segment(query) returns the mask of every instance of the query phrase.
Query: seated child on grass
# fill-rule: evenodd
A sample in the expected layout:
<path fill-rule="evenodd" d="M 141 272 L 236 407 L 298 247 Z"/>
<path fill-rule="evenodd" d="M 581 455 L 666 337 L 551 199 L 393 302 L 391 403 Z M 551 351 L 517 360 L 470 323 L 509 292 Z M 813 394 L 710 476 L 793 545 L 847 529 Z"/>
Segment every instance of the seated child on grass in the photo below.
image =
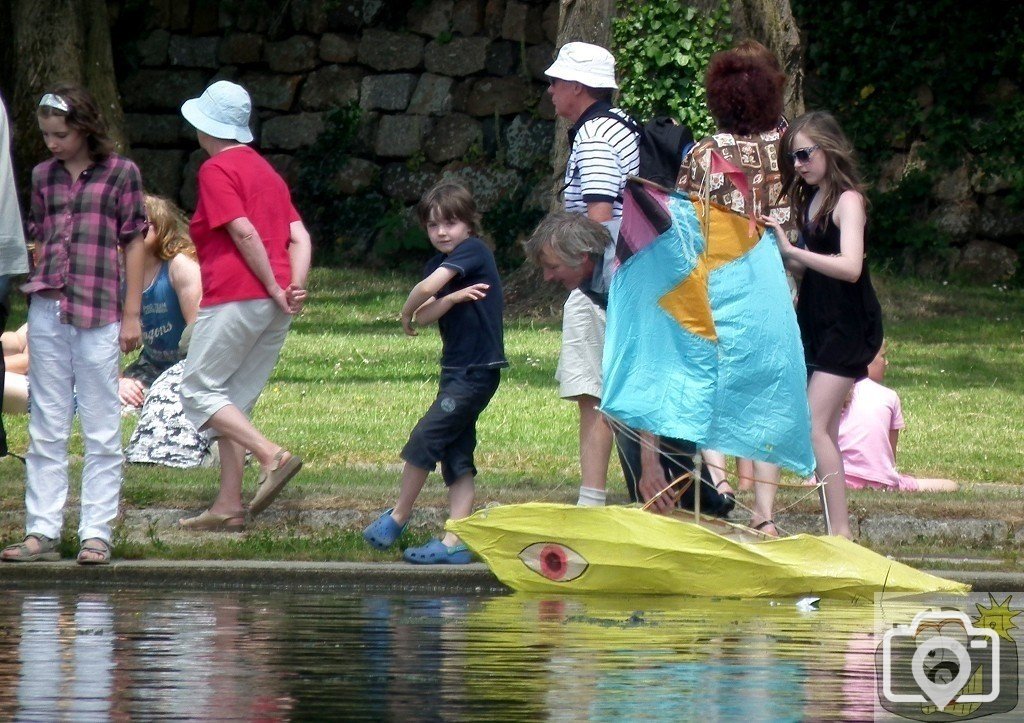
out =
<path fill-rule="evenodd" d="M 375 549 L 391 548 L 407 526 L 415 500 L 438 461 L 448 492 L 451 519 L 460 519 L 471 514 L 475 492 L 476 421 L 496 391 L 500 381 L 500 369 L 507 366 L 503 345 L 503 295 L 492 251 L 479 237 L 479 218 L 474 199 L 467 189 L 453 182 L 442 181 L 422 198 L 416 211 L 437 253 L 426 265 L 422 280 L 413 288 L 401 311 L 401 323 L 407 335 L 417 335 L 414 325 L 438 322 L 442 345 L 439 390 L 435 400 L 413 430 L 401 454 L 404 464 L 398 502 L 365 529 L 363 536 Z M 450 531 L 441 538 L 405 551 L 404 559 L 415 564 L 466 564 L 473 559 L 467 547 Z"/>
<path fill-rule="evenodd" d="M 847 487 L 851 489 L 880 489 L 911 492 L 918 491 L 952 492 L 958 489 L 957 483 L 947 479 L 920 479 L 897 471 L 895 457 L 899 432 L 905 426 L 899 397 L 896 392 L 882 385 L 887 365 L 885 342 L 868 367 L 868 377 L 860 380 L 854 385 L 840 419 L 839 442 L 846 474 Z"/>

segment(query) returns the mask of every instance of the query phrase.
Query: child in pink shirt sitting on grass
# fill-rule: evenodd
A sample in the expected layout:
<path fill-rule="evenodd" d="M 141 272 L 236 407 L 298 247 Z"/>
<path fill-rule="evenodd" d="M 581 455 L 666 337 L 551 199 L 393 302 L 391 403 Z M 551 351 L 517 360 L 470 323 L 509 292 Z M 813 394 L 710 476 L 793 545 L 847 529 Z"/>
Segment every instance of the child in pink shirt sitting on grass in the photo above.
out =
<path fill-rule="evenodd" d="M 900 473 L 896 467 L 895 455 L 899 433 L 905 426 L 899 397 L 895 391 L 882 385 L 887 365 L 885 342 L 868 367 L 868 377 L 856 381 L 840 418 L 839 441 L 848 489 L 876 489 L 911 492 L 921 491 L 942 492 L 955 492 L 958 488 L 958 483 L 947 479 L 923 479 Z"/>

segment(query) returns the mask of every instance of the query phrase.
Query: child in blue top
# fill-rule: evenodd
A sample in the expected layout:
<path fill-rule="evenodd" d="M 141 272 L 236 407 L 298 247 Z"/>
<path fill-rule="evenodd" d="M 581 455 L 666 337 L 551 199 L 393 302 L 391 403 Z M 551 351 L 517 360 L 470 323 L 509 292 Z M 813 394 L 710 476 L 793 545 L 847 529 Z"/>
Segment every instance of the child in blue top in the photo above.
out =
<path fill-rule="evenodd" d="M 437 253 L 425 266 L 423 279 L 412 289 L 401 313 L 402 326 L 407 335 L 416 335 L 415 325 L 437 322 L 442 339 L 441 371 L 438 396 L 413 430 L 400 456 L 405 460 L 398 502 L 364 530 L 364 538 L 377 549 L 388 549 L 406 528 L 415 500 L 438 461 L 448 492 L 451 520 L 469 516 L 474 502 L 476 470 L 473 455 L 476 445 L 476 421 L 496 391 L 500 381 L 500 369 L 507 366 L 503 345 L 503 295 L 494 257 L 488 246 L 479 238 L 479 215 L 472 195 L 462 186 L 445 180 L 434 187 L 421 200 L 416 211 Z M 405 560 L 418 564 L 465 564 L 472 560 L 471 552 L 449 531 L 444 537 L 405 551 Z"/>

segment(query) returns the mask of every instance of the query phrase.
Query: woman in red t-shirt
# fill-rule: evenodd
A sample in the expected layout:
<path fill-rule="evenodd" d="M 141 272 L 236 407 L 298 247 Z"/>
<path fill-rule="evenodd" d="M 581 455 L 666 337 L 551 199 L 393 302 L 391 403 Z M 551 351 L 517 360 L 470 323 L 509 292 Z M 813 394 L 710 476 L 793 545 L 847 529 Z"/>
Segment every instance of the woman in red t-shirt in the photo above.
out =
<path fill-rule="evenodd" d="M 187 357 L 180 391 L 186 414 L 198 430 L 209 430 L 218 438 L 221 468 L 219 494 L 209 509 L 194 517 L 178 521 L 186 529 L 241 531 L 246 523 L 241 493 L 245 452 L 250 449 L 260 464 L 257 490 L 247 510 L 251 516 L 263 512 L 302 465 L 302 459 L 264 437 L 248 418 L 276 363 L 293 316 L 300 311 L 307 297 L 305 285 L 311 259 L 311 242 L 283 180 L 261 156 L 246 145 L 254 139 L 248 126 L 252 104 L 244 88 L 224 80 L 211 85 L 201 96 L 183 103 L 182 116 L 196 128 L 199 144 L 211 156 L 198 171 L 198 203 L 189 228 L 199 259 L 203 290 L 200 309 Z"/>

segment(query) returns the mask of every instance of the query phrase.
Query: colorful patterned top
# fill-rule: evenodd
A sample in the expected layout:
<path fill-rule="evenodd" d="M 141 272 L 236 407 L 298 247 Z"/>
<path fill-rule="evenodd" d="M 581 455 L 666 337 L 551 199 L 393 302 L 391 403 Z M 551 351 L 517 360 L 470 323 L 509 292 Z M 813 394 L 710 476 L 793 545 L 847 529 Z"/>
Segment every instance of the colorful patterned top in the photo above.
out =
<path fill-rule="evenodd" d="M 758 219 L 760 215 L 768 215 L 776 219 L 789 234 L 791 239 L 795 239 L 797 229 L 788 198 L 783 195 L 779 159 L 781 134 L 778 129 L 748 136 L 725 133 L 718 133 L 700 140 L 685 159 L 676 185 L 678 191 L 686 193 L 700 193 L 703 185 L 707 183 L 711 201 L 728 207 L 744 216 L 749 216 L 751 211 L 748 205 L 752 197 L 754 219 Z M 726 173 L 710 173 L 712 152 L 716 152 L 728 163 L 742 171 L 746 177 L 751 193 L 745 194 L 735 186 Z"/>
<path fill-rule="evenodd" d="M 61 321 L 80 328 L 95 328 L 120 321 L 121 310 L 119 247 L 144 234 L 147 226 L 140 172 L 132 161 L 112 153 L 108 158 L 91 164 L 74 183 L 62 162 L 53 157 L 33 168 L 31 207 L 28 224 L 29 241 L 36 244 L 35 265 L 22 289 L 26 294 L 49 290 L 60 290 Z"/>

